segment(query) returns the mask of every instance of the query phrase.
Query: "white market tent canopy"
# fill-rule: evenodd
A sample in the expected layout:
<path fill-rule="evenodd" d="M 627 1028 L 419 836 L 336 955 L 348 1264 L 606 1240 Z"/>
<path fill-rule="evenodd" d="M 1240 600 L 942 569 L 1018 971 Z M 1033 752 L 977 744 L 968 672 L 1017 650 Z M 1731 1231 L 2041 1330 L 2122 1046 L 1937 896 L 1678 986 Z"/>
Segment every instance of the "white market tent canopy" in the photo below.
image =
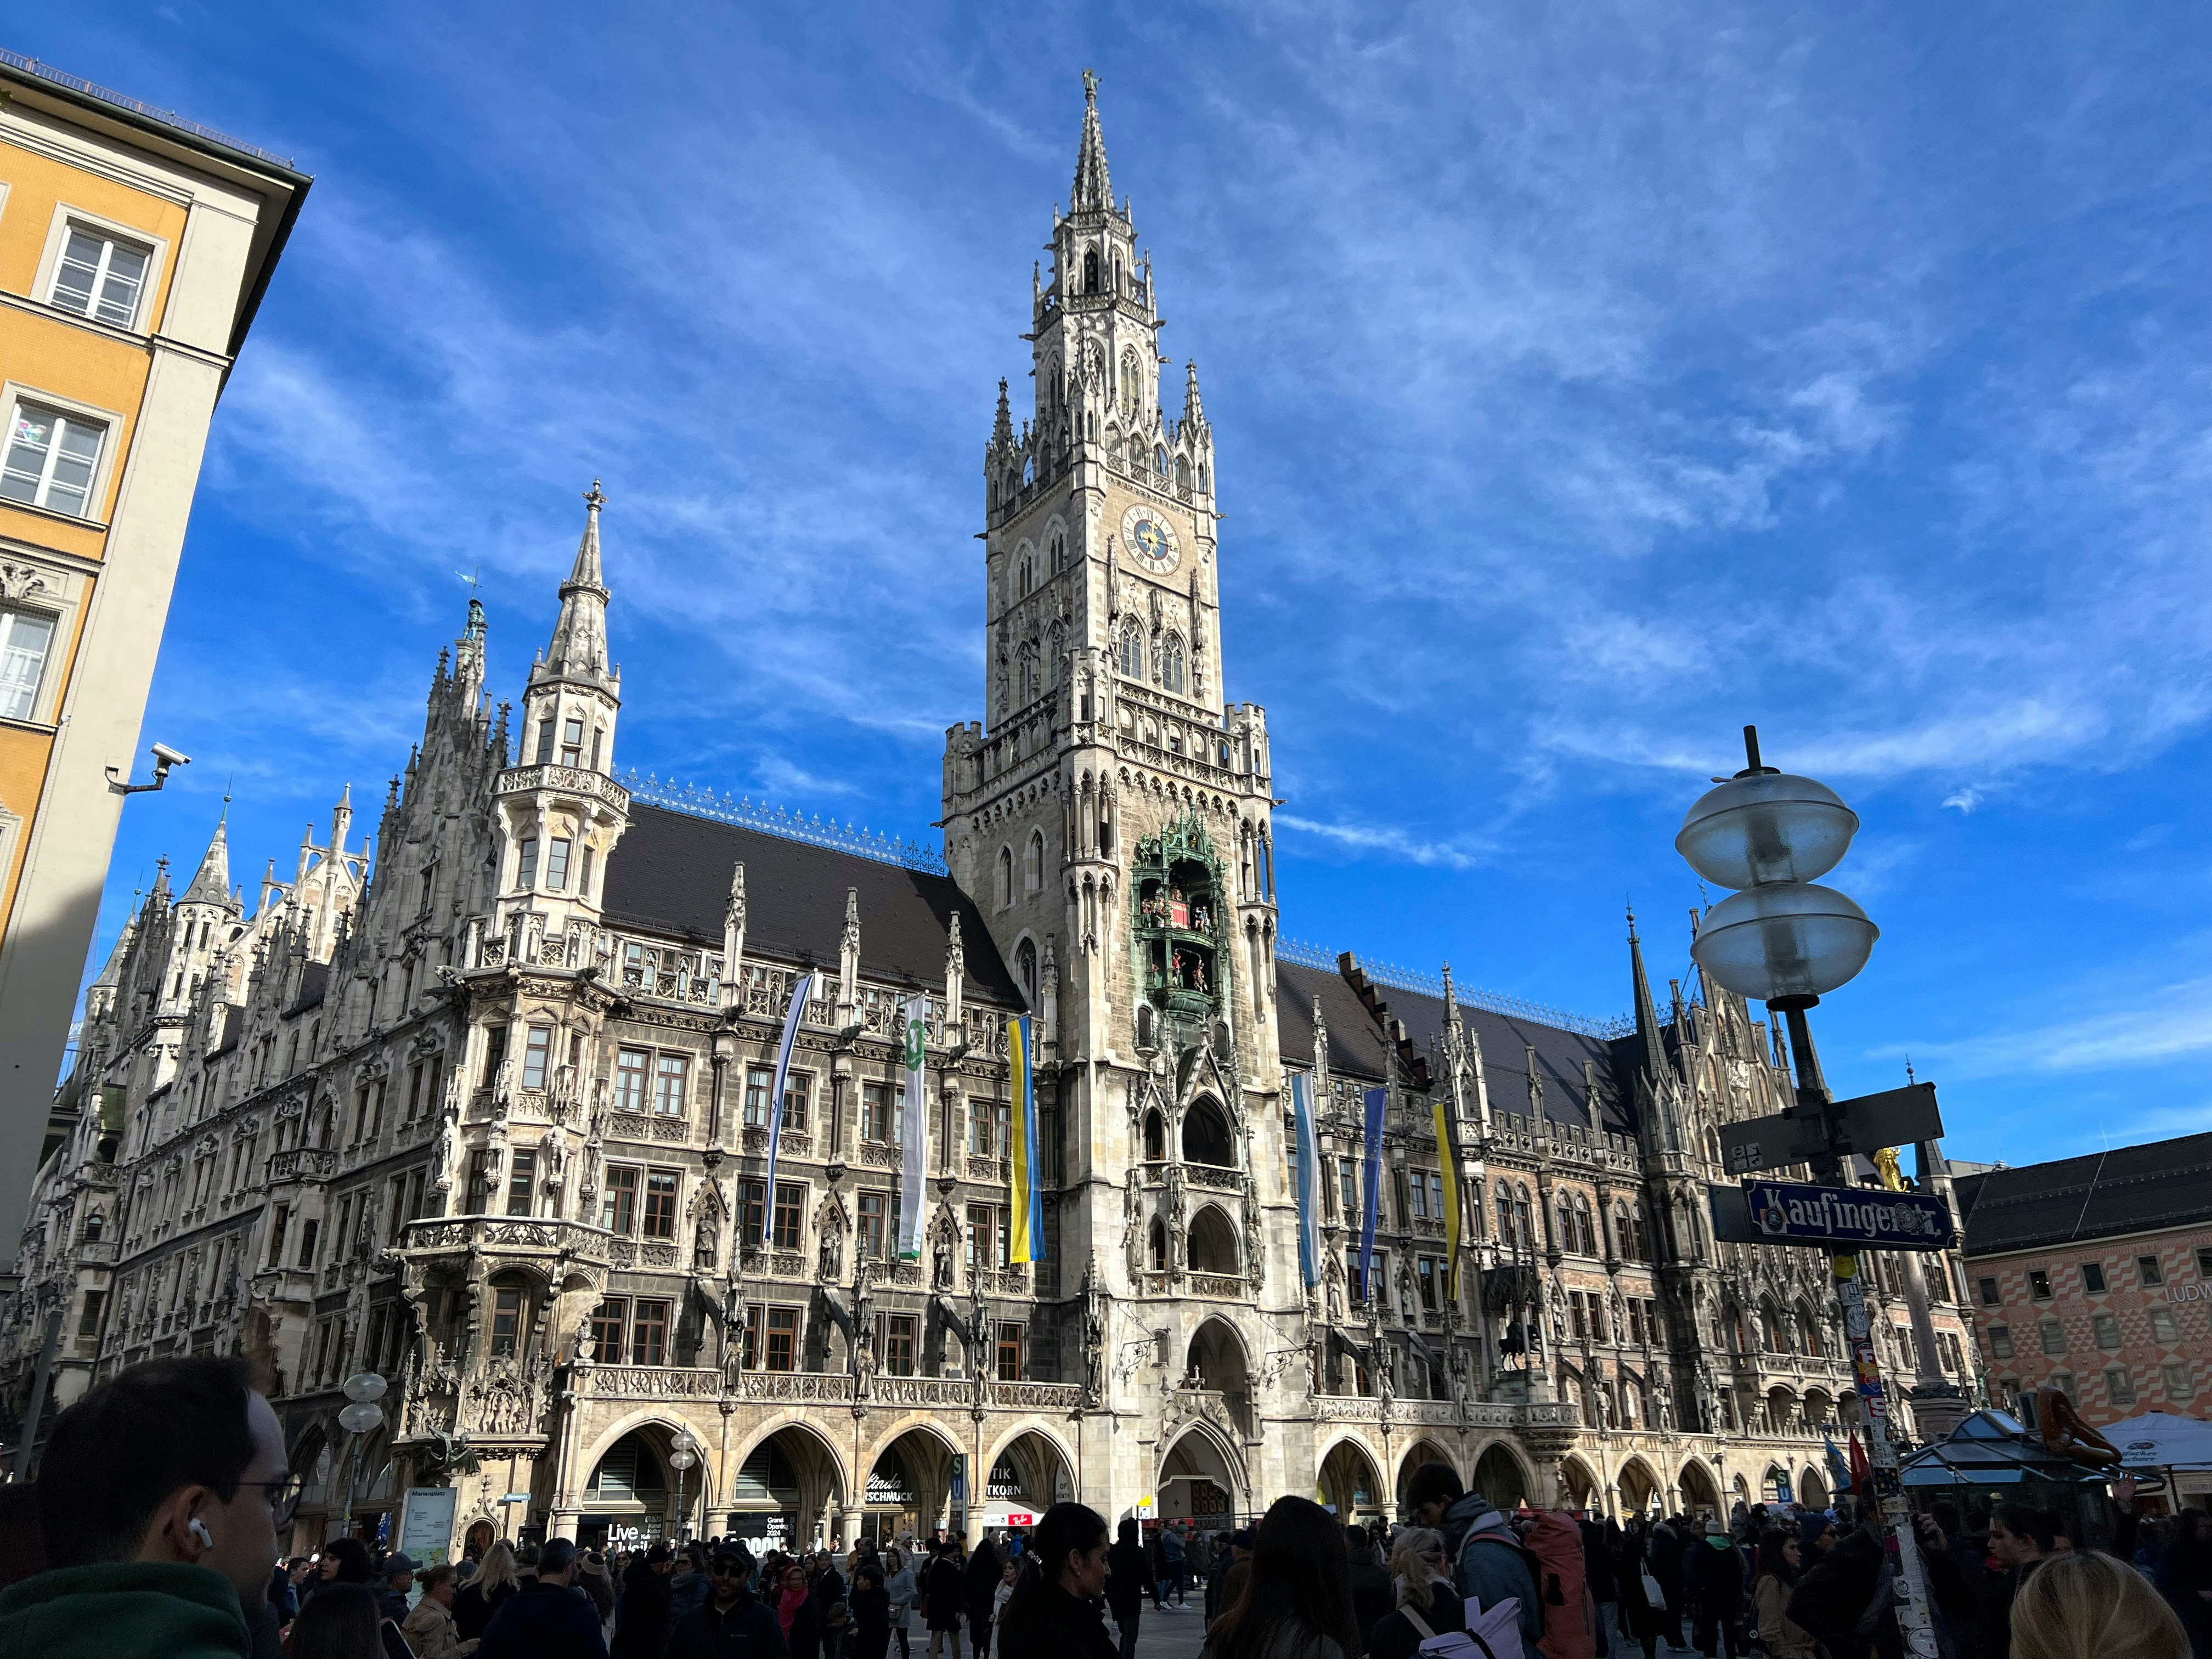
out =
<path fill-rule="evenodd" d="M 2212 1469 L 2212 1421 L 2162 1413 L 2148 1413 L 2101 1426 L 2099 1431 L 2121 1451 L 2124 1468 L 2148 1469 Z"/>

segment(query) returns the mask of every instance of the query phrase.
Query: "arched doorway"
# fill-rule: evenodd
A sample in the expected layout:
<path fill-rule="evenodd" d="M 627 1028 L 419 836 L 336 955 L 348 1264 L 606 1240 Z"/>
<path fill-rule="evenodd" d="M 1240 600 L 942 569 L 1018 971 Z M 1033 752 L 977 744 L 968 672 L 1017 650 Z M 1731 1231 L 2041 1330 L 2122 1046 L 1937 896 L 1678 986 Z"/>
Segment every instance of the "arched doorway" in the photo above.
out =
<path fill-rule="evenodd" d="M 926 1537 L 934 1527 L 953 1525 L 951 1482 L 954 1452 L 936 1433 L 920 1428 L 907 1430 L 879 1451 L 866 1479 L 860 1534 L 884 1543 L 905 1531 Z"/>
<path fill-rule="evenodd" d="M 1799 1504 L 1809 1509 L 1824 1510 L 1830 1506 L 1830 1496 L 1824 1476 L 1814 1468 L 1808 1466 L 1800 1474 L 1797 1489 Z"/>
<path fill-rule="evenodd" d="M 1243 1486 L 1227 1449 L 1209 1432 L 1193 1425 L 1173 1444 L 1162 1462 L 1160 1476 L 1155 1490 L 1157 1512 L 1164 1521 L 1182 1521 L 1208 1531 L 1231 1526 L 1243 1516 L 1239 1495 Z"/>
<path fill-rule="evenodd" d="M 578 1522 L 578 1542 L 591 1547 L 631 1547 L 660 1540 L 668 1534 L 674 1491 L 665 1462 L 666 1449 L 642 1430 L 633 1430 L 617 1441 L 599 1457 L 581 1493 L 583 1513 Z"/>
<path fill-rule="evenodd" d="M 1338 1442 L 1324 1456 L 1318 1477 L 1319 1491 L 1327 1494 L 1326 1505 L 1341 1523 L 1364 1525 L 1370 1520 L 1384 1517 L 1384 1490 L 1372 1459 L 1357 1442 L 1348 1439 Z"/>
<path fill-rule="evenodd" d="M 1249 1437 L 1251 1385 L 1243 1346 L 1233 1328 L 1218 1317 L 1205 1321 L 1194 1335 L 1188 1351 L 1184 1386 L 1218 1393 L 1239 1429 Z"/>
<path fill-rule="evenodd" d="M 985 1488 L 982 1524 L 988 1527 L 1034 1525 L 1034 1520 L 1019 1519 L 1024 1515 L 1037 1518 L 1054 1503 L 1072 1500 L 1075 1495 L 1073 1474 L 1064 1452 L 1048 1435 L 1030 1430 L 1010 1441 L 994 1457 Z"/>
<path fill-rule="evenodd" d="M 1448 1454 L 1433 1440 L 1416 1440 L 1400 1462 L 1395 1488 L 1395 1496 L 1402 1507 L 1408 1486 L 1415 1472 L 1429 1463 L 1442 1463 L 1456 1470 L 1457 1466 Z"/>
<path fill-rule="evenodd" d="M 1624 1515 L 1649 1516 L 1660 1506 L 1661 1493 L 1656 1476 L 1641 1459 L 1632 1458 L 1619 1470 L 1618 1483 Z"/>
<path fill-rule="evenodd" d="M 1502 1443 L 1494 1443 L 1482 1453 L 1475 1469 L 1474 1489 L 1500 1511 L 1533 1505 L 1534 1483 L 1519 1459 Z"/>
<path fill-rule="evenodd" d="M 1723 1513 L 1717 1486 L 1711 1471 L 1700 1460 L 1692 1459 L 1684 1465 L 1677 1482 L 1685 1507 L 1692 1518 L 1721 1516 Z"/>
<path fill-rule="evenodd" d="M 824 1533 L 836 1510 L 843 1507 L 844 1492 L 838 1460 L 827 1443 L 811 1429 L 793 1424 L 776 1430 L 753 1444 L 739 1461 L 723 1513 L 725 1534 L 747 1540 L 757 1555 L 775 1547 L 788 1550 L 810 1543 L 817 1534 Z"/>
<path fill-rule="evenodd" d="M 1559 1471 L 1559 1480 L 1561 1491 L 1562 1506 L 1595 1519 L 1603 1510 L 1602 1496 L 1595 1475 L 1579 1458 L 1569 1457 L 1561 1462 Z"/>

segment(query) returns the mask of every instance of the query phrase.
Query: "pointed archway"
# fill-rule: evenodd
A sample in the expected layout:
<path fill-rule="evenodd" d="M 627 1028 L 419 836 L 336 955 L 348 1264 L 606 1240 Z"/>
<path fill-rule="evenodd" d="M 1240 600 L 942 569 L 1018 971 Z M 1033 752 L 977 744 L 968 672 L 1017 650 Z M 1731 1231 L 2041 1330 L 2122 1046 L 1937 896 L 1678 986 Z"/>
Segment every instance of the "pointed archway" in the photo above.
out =
<path fill-rule="evenodd" d="M 1385 1517 L 1385 1490 L 1372 1457 L 1359 1442 L 1347 1437 L 1336 1443 L 1324 1455 L 1318 1474 L 1318 1490 L 1327 1495 L 1327 1505 L 1341 1523 L 1363 1525 L 1370 1520 Z"/>
<path fill-rule="evenodd" d="M 1155 1491 L 1157 1513 L 1164 1520 L 1187 1520 L 1208 1531 L 1233 1525 L 1248 1516 L 1241 1463 L 1225 1440 L 1203 1423 L 1193 1423 L 1180 1434 L 1163 1456 Z"/>
<path fill-rule="evenodd" d="M 1510 1510 L 1525 1506 L 1533 1507 L 1537 1491 L 1532 1474 L 1516 1455 L 1502 1443 L 1494 1443 L 1484 1451 L 1477 1462 L 1474 1488 L 1500 1510 Z"/>

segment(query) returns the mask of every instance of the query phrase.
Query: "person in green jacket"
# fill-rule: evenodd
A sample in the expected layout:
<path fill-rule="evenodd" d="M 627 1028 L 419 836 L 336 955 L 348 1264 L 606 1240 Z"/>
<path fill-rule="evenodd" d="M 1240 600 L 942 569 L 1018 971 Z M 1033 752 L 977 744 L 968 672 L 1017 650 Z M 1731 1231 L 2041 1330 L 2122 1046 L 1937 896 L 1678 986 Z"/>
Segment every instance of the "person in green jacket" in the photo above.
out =
<path fill-rule="evenodd" d="M 263 1616 L 279 1527 L 289 1524 L 301 1484 L 289 1471 L 280 1423 L 266 1400 L 252 1388 L 246 1363 L 236 1358 L 193 1357 L 156 1359 L 125 1370 L 57 1416 L 37 1474 L 39 1518 L 49 1571 L 0 1591 L 0 1659 L 251 1659 L 253 1626 Z"/>

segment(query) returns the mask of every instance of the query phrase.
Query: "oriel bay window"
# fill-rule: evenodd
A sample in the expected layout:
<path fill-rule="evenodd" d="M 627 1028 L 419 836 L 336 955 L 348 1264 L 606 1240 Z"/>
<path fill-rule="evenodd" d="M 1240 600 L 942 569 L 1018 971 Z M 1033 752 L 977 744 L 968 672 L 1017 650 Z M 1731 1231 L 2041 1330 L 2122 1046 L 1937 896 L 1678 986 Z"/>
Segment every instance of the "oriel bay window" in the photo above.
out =
<path fill-rule="evenodd" d="M 651 1068 L 652 1056 L 649 1050 L 630 1048 L 618 1048 L 614 1084 L 614 1107 L 618 1112 L 641 1113 L 645 1110 L 647 1079 Z"/>
<path fill-rule="evenodd" d="M 534 836 L 521 840 L 519 844 L 516 885 L 525 890 L 531 890 L 536 887 L 538 856 L 538 841 Z"/>
<path fill-rule="evenodd" d="M 653 1169 L 647 1172 L 643 1231 L 642 1236 L 648 1239 L 670 1240 L 674 1238 L 680 1181 L 679 1172 L 672 1170 Z"/>
<path fill-rule="evenodd" d="M 552 837 L 549 842 L 546 872 L 548 889 L 554 891 L 565 890 L 568 883 L 572 841 L 565 837 Z"/>
<path fill-rule="evenodd" d="M 643 1170 L 635 1165 L 610 1165 L 605 1171 L 601 1210 L 600 1226 L 622 1236 L 634 1236 L 636 1229 L 638 1197 Z"/>
<path fill-rule="evenodd" d="M 546 1087 L 551 1060 L 553 1030 L 549 1024 L 532 1024 L 526 1029 L 522 1086 L 529 1090 L 542 1090 Z"/>

